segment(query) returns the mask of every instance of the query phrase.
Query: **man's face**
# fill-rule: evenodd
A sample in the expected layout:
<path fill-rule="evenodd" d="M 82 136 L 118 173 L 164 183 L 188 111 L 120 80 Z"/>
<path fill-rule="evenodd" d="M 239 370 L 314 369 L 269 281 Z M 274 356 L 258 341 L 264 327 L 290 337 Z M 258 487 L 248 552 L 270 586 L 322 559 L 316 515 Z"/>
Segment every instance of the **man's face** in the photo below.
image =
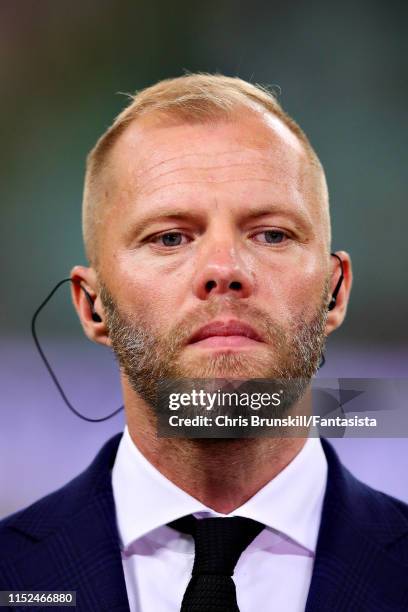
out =
<path fill-rule="evenodd" d="M 156 377 L 310 377 L 315 372 L 323 345 L 328 296 L 329 265 L 326 203 L 319 176 L 296 137 L 277 119 L 244 112 L 233 122 L 169 125 L 157 123 L 148 118 L 131 124 L 119 139 L 111 153 L 109 173 L 108 206 L 100 236 L 100 260 L 99 277 L 102 287 L 101 297 L 112 344 L 131 386 L 140 392 Z"/>

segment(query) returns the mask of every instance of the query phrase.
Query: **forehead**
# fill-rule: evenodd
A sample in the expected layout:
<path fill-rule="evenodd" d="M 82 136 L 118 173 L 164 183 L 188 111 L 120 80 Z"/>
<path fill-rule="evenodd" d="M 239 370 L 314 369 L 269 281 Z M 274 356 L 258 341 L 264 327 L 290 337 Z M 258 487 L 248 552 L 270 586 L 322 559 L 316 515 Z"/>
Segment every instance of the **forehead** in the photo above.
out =
<path fill-rule="evenodd" d="M 242 111 L 230 120 L 207 121 L 202 123 L 183 123 L 148 115 L 131 123 L 121 135 L 111 151 L 109 159 L 109 173 L 113 186 L 111 202 L 120 204 L 123 213 L 127 203 L 138 204 L 138 208 L 151 207 L 157 200 L 192 199 L 196 202 L 208 198 L 209 192 L 222 191 L 224 197 L 227 189 L 232 198 L 239 194 L 241 201 L 256 196 L 282 200 L 303 197 L 314 203 L 317 186 L 316 171 L 302 142 L 280 119 L 268 113 Z"/>

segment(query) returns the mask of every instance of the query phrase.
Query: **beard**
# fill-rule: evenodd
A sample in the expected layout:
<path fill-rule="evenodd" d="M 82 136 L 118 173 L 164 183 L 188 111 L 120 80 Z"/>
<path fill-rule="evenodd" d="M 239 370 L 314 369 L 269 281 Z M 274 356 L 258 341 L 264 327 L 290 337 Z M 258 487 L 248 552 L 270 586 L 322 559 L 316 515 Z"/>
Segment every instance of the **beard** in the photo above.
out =
<path fill-rule="evenodd" d="M 283 326 L 262 310 L 234 297 L 210 300 L 175 324 L 165 336 L 158 333 L 145 317 L 132 318 L 121 311 L 105 285 L 100 281 L 100 294 L 112 347 L 122 372 L 135 392 L 139 395 L 157 412 L 157 406 L 160 382 L 184 379 L 239 379 L 249 381 L 256 379 L 269 379 L 275 388 L 284 387 L 286 400 L 279 409 L 280 416 L 302 396 L 319 366 L 325 343 L 325 328 L 329 290 L 329 280 L 327 279 L 318 304 L 312 314 L 302 313 L 294 317 L 289 325 Z M 244 321 L 255 328 L 264 340 L 259 350 L 210 354 L 205 351 L 185 351 L 188 340 L 197 329 L 226 311 L 229 315 Z"/>

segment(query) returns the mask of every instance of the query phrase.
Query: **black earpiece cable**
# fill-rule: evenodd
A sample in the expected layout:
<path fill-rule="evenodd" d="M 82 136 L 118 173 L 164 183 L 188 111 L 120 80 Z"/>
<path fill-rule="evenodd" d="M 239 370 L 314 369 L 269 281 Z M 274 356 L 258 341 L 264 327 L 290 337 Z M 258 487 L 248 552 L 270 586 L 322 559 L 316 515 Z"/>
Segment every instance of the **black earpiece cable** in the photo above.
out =
<path fill-rule="evenodd" d="M 50 375 L 67 407 L 77 416 L 82 419 L 89 422 L 103 422 L 113 417 L 123 410 L 124 406 L 121 406 L 113 412 L 105 417 L 95 418 L 88 417 L 82 414 L 75 409 L 67 397 L 52 368 L 46 357 L 38 339 L 36 331 L 36 321 L 38 316 L 41 311 L 50 300 L 61 285 L 67 282 L 75 282 L 70 278 L 66 278 L 57 283 L 57 284 L 37 309 L 34 314 L 31 321 L 31 331 L 36 347 Z M 93 309 L 92 300 L 84 287 L 78 282 L 80 288 L 84 291 L 88 301 Z"/>

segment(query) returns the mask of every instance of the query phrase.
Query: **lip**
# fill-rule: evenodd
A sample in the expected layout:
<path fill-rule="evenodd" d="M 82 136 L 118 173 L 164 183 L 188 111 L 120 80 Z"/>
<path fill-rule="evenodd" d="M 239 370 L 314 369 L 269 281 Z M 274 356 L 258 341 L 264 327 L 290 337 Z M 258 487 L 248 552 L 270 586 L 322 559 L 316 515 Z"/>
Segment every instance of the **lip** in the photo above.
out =
<path fill-rule="evenodd" d="M 211 322 L 195 331 L 188 341 L 189 346 L 198 344 L 201 346 L 216 347 L 227 346 L 232 347 L 236 346 L 239 347 L 263 342 L 261 335 L 252 327 L 243 321 L 235 320 L 218 320 Z"/>

